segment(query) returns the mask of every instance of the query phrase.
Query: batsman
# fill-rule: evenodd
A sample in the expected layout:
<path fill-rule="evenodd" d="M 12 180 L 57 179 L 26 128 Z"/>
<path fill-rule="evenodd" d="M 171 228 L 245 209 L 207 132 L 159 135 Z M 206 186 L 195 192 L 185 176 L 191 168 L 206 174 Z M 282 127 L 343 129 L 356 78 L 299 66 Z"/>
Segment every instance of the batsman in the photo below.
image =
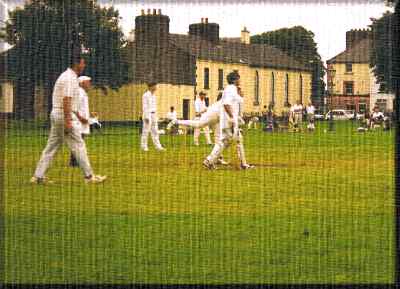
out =
<path fill-rule="evenodd" d="M 247 163 L 244 150 L 243 139 L 239 128 L 241 117 L 241 113 L 243 102 L 242 94 L 239 87 L 240 85 L 240 75 L 236 72 L 231 72 L 227 77 L 228 84 L 224 90 L 221 101 L 220 120 L 220 139 L 215 145 L 210 155 L 204 160 L 203 165 L 209 169 L 215 169 L 215 165 L 224 150 L 230 146 L 233 142 L 237 144 L 237 150 L 241 165 L 240 164 L 241 169 L 249 169 L 255 167 Z"/>

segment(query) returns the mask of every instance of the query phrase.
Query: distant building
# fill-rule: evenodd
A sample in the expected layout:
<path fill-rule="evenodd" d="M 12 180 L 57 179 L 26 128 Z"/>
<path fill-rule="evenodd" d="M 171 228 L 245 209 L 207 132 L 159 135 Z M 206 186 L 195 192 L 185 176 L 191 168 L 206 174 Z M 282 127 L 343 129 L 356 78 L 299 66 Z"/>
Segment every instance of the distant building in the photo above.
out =
<path fill-rule="evenodd" d="M 187 35 L 169 33 L 170 17 L 161 14 L 161 10 L 148 10 L 135 18 L 135 27 L 129 37 L 125 52 L 126 61 L 132 63 L 133 82 L 120 88 L 118 92 L 112 91 L 92 90 L 89 98 L 91 110 L 99 112 L 101 120 L 114 121 L 135 121 L 141 118 L 141 97 L 147 81 L 158 81 L 157 101 L 159 117 L 164 117 L 171 106 L 175 107 L 179 118 L 194 118 L 194 96 L 201 91 L 207 92 L 209 103 L 214 103 L 219 92 L 227 85 L 226 75 L 236 69 L 241 75 L 241 86 L 245 99 L 244 112 L 261 112 L 263 107 L 273 103 L 277 112 L 279 113 L 298 100 L 306 104 L 311 100 L 311 70 L 278 49 L 264 44 L 250 44 L 250 32 L 244 28 L 238 38 L 220 38 L 218 23 L 209 23 L 207 18 L 203 18 L 200 23 L 191 24 Z M 13 111 L 17 117 L 38 118 L 48 118 L 50 96 L 44 93 L 42 88 L 21 82 L 21 84 L 13 84 L 16 97 L 13 101 Z M 0 53 L 0 59 L 8 58 Z M 12 53 L 13 48 L 6 53 Z"/>
<path fill-rule="evenodd" d="M 208 18 L 203 18 L 200 23 L 191 24 L 187 35 L 170 33 L 169 28 L 170 17 L 161 14 L 161 10 L 148 10 L 146 14 L 143 9 L 141 15 L 136 17 L 134 42 L 130 44 L 133 54 L 134 82 L 141 83 L 151 80 L 159 81 L 159 114 L 166 114 L 170 106 L 175 106 L 179 117 L 188 118 L 193 117 L 193 103 L 196 93 L 204 90 L 208 95 L 210 103 L 214 102 L 219 92 L 227 85 L 226 78 L 228 73 L 237 70 L 241 76 L 241 85 L 245 98 L 245 112 L 261 112 L 263 106 L 273 102 L 278 113 L 285 107 L 299 100 L 304 103 L 310 102 L 311 88 L 311 72 L 305 65 L 295 60 L 280 50 L 271 46 L 262 44 L 250 44 L 250 33 L 245 27 L 238 38 L 221 38 L 219 34 L 219 24 L 208 22 Z"/>
<path fill-rule="evenodd" d="M 391 111 L 393 108 L 393 95 L 379 93 L 379 86 L 376 82 L 376 79 L 370 67 L 370 53 L 372 42 L 372 32 L 368 29 L 356 29 L 346 32 L 346 50 L 331 59 L 327 61 L 328 73 L 327 72 L 328 86 L 330 92 L 328 96 L 328 106 L 333 109 L 338 108 L 352 110 L 359 112 L 370 111 L 377 103 L 384 111 Z"/>

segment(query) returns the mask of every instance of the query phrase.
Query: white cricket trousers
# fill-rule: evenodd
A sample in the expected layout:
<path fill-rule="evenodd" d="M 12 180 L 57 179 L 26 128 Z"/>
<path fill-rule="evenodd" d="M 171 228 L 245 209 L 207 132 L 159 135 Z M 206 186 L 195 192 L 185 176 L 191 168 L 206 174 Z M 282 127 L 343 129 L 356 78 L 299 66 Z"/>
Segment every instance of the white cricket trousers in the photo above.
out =
<path fill-rule="evenodd" d="M 216 142 L 211 153 L 207 158 L 208 161 L 214 164 L 216 163 L 216 162 L 221 156 L 224 150 L 230 146 L 232 142 L 236 142 L 236 144 L 237 154 L 242 166 L 247 164 L 247 162 L 245 156 L 243 141 L 243 138 L 240 132 L 239 133 L 238 139 L 234 139 L 233 134 L 233 129 L 227 128 L 223 129 L 221 129 L 221 134 L 218 142 Z"/>
<path fill-rule="evenodd" d="M 206 113 L 199 118 L 195 118 L 194 120 L 177 120 L 177 124 L 179 125 L 192 127 L 199 130 L 199 133 L 201 128 L 207 127 L 207 131 L 208 130 L 208 126 L 212 126 L 214 133 L 214 140 L 216 144 L 219 141 L 220 137 L 220 131 L 219 122 L 218 118 L 211 117 L 207 117 Z M 210 138 L 208 133 L 208 137 L 207 139 L 208 143 L 212 143 L 211 142 Z M 197 136 L 197 144 L 198 142 L 198 134 Z"/>
<path fill-rule="evenodd" d="M 73 125 L 72 131 L 65 135 L 64 123 L 64 119 L 62 115 L 52 114 L 50 116 L 51 128 L 47 144 L 45 148 L 37 165 L 34 176 L 37 178 L 43 178 L 53 159 L 56 153 L 64 141 L 67 145 L 76 159 L 80 167 L 83 172 L 85 177 L 93 176 L 93 173 L 87 154 L 86 146 L 80 131 L 79 126 Z"/>
<path fill-rule="evenodd" d="M 208 126 L 203 126 L 202 128 L 205 135 L 207 144 L 212 144 L 211 138 L 210 136 L 210 132 Z M 194 143 L 195 145 L 199 145 L 199 138 L 201 130 L 201 128 L 195 128 L 194 131 Z M 195 121 L 199 121 L 201 118 L 197 117 L 193 120 Z"/>
<path fill-rule="evenodd" d="M 162 148 L 162 147 L 159 140 L 157 117 L 155 113 L 151 113 L 150 117 L 149 122 L 145 122 L 144 117 L 143 119 L 143 123 L 141 141 L 141 148 L 143 149 L 147 149 L 148 147 L 148 137 L 150 133 L 154 144 L 154 146 L 158 149 Z"/>

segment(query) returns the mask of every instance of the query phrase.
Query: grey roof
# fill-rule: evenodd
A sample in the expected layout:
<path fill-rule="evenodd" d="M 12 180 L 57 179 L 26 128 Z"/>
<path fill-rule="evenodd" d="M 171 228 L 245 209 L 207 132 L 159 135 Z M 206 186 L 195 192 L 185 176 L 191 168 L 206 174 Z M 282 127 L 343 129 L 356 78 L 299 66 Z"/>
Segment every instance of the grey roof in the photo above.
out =
<path fill-rule="evenodd" d="M 362 40 L 356 44 L 351 48 L 344 51 L 336 56 L 332 58 L 327 61 L 328 64 L 341 63 L 370 63 L 370 58 L 369 60 L 371 50 L 372 40 L 367 38 Z"/>
<path fill-rule="evenodd" d="M 272 46 L 264 44 L 247 44 L 235 41 L 221 39 L 218 44 L 214 44 L 208 41 L 203 40 L 199 37 L 179 34 L 170 34 L 170 42 L 175 45 L 184 49 L 190 53 L 201 59 L 218 61 L 232 63 L 243 63 L 255 67 L 264 67 L 293 70 L 311 71 L 305 65 L 295 60 L 280 50 Z"/>

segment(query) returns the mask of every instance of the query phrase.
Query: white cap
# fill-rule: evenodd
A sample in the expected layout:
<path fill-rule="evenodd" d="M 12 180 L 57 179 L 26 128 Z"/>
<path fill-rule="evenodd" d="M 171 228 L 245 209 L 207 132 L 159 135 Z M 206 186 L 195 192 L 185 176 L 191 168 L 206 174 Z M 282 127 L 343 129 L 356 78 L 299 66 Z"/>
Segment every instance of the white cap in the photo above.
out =
<path fill-rule="evenodd" d="M 89 81 L 92 79 L 90 77 L 86 76 L 80 76 L 78 79 L 79 83 L 81 83 L 85 81 Z"/>

